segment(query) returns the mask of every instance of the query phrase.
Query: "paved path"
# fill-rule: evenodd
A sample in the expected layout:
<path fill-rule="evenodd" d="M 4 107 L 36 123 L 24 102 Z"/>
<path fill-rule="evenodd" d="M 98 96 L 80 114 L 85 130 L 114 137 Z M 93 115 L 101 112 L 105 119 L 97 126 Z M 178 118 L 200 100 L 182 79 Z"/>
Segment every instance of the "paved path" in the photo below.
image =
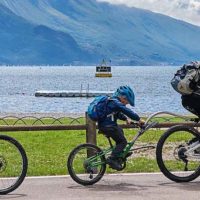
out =
<path fill-rule="evenodd" d="M 117 175 L 105 175 L 101 181 L 96 184 L 92 186 L 86 187 L 76 184 L 69 176 L 59 177 L 31 178 L 27 178 L 17 190 L 8 195 L 0 196 L 0 199 L 21 200 L 88 200 L 146 200 L 200 200 L 200 177 L 193 182 L 189 183 L 175 183 L 167 179 L 161 174 L 133 174 L 125 175 L 119 174 Z"/>

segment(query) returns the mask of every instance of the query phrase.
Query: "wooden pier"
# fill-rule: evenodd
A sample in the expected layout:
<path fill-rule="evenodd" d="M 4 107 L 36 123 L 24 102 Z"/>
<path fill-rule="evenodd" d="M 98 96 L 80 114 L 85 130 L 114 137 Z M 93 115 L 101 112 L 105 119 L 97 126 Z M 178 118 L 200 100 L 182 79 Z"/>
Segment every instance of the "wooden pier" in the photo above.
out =
<path fill-rule="evenodd" d="M 89 98 L 90 97 L 94 97 L 102 95 L 104 95 L 113 96 L 111 95 L 115 92 L 113 91 L 100 91 L 84 90 L 86 91 L 82 90 L 81 91 L 75 90 L 70 90 L 54 91 L 43 90 L 39 91 L 36 91 L 35 94 L 36 97 L 85 97 Z"/>

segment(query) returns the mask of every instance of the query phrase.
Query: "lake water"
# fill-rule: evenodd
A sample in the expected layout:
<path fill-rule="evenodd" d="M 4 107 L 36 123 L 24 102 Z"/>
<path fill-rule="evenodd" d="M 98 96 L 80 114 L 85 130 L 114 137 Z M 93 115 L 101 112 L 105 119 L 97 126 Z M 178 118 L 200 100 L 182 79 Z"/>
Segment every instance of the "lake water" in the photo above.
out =
<path fill-rule="evenodd" d="M 86 110 L 89 103 L 93 99 L 89 98 L 57 98 L 35 97 L 34 95 L 36 90 L 80 90 L 82 85 L 83 89 L 87 89 L 89 83 L 90 90 L 106 90 L 110 91 L 114 90 L 121 85 L 129 85 L 134 89 L 136 96 L 136 104 L 135 111 L 141 114 L 146 114 L 164 110 L 179 113 L 188 113 L 183 107 L 182 108 L 180 95 L 174 91 L 170 84 L 170 81 L 178 67 L 165 66 L 159 67 L 122 67 L 112 67 L 113 78 L 95 78 L 95 67 L 48 67 L 44 67 L 0 67 L 0 113 L 80 113 L 84 113 Z"/>

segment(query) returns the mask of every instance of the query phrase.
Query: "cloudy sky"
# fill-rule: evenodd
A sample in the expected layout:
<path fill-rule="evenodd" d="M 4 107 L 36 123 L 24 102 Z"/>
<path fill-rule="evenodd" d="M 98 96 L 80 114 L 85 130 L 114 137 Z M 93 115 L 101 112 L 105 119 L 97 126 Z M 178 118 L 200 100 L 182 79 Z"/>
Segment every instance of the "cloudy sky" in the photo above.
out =
<path fill-rule="evenodd" d="M 125 4 L 128 6 L 132 7 L 136 7 L 150 10 L 152 11 L 161 13 L 179 19 L 195 24 L 200 26 L 200 0 L 97 0 L 100 1 L 104 1 L 109 2 L 115 4 Z"/>

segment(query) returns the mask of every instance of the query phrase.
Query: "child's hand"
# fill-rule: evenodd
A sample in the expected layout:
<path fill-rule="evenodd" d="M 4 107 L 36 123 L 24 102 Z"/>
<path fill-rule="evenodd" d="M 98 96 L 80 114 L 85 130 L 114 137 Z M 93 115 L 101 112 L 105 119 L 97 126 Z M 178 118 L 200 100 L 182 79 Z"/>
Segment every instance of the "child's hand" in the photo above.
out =
<path fill-rule="evenodd" d="M 128 118 L 126 120 L 126 124 L 129 125 L 132 123 L 132 120 Z"/>
<path fill-rule="evenodd" d="M 146 122 L 142 119 L 141 118 L 138 122 L 139 126 L 143 126 L 145 123 Z"/>

